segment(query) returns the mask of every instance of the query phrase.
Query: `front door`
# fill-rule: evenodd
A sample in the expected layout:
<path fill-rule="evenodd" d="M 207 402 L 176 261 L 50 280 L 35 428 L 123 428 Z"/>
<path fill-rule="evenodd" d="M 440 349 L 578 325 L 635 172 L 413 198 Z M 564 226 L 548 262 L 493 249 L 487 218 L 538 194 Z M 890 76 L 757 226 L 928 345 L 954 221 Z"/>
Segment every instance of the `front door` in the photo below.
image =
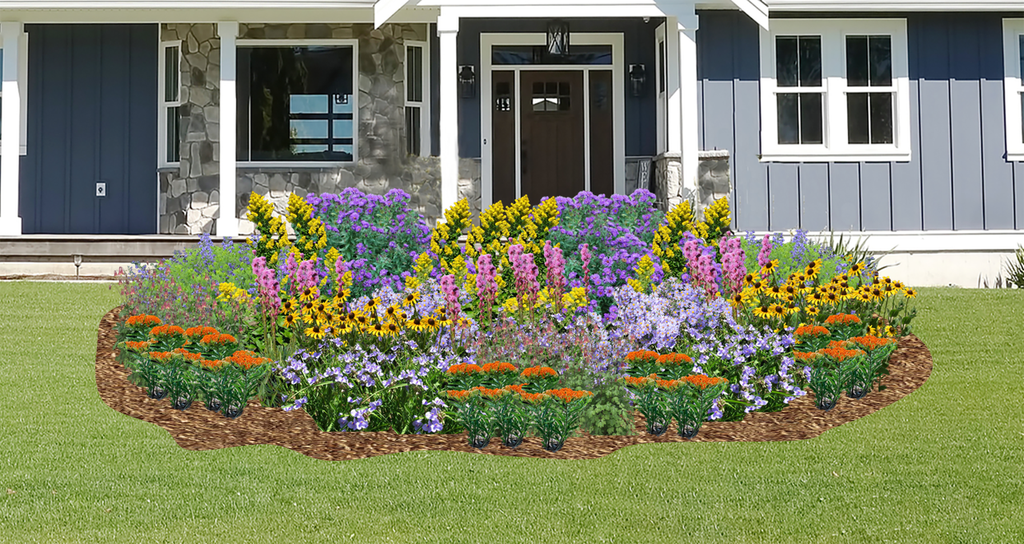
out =
<path fill-rule="evenodd" d="M 520 153 L 521 193 L 529 196 L 533 203 L 550 196 L 574 196 L 585 188 L 584 122 L 583 77 L 582 71 L 522 71 L 520 78 L 520 106 L 521 110 Z"/>
<path fill-rule="evenodd" d="M 158 24 L 42 24 L 25 26 L 29 38 L 27 154 L 22 161 L 20 211 L 23 221 L 23 232 L 54 234 L 141 234 L 157 232 L 157 86 Z"/>

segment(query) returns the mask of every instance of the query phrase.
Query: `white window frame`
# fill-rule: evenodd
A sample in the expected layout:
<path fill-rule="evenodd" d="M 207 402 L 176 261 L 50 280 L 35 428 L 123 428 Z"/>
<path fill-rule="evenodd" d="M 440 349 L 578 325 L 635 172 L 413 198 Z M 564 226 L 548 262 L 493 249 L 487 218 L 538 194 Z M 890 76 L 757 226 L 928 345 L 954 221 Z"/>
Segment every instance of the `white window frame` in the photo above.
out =
<path fill-rule="evenodd" d="M 180 162 L 181 135 L 178 133 L 179 143 L 179 161 L 167 161 L 167 110 L 173 107 L 178 107 L 180 117 L 181 95 L 181 81 L 179 73 L 179 86 L 177 94 L 177 100 L 170 101 L 166 100 L 166 49 L 173 47 L 178 47 L 178 68 L 179 72 L 182 55 L 182 41 L 166 41 L 160 43 L 158 66 L 159 73 L 158 82 L 159 101 L 160 105 L 158 117 L 158 166 L 161 168 L 179 166 Z"/>
<path fill-rule="evenodd" d="M 359 73 L 358 68 L 359 60 L 358 39 L 237 39 L 236 44 L 237 49 L 257 47 L 306 46 L 351 46 L 353 51 L 352 74 L 353 87 L 352 92 L 353 126 L 352 161 L 237 161 L 236 165 L 240 168 L 326 168 L 337 166 L 353 165 L 360 161 L 359 148 L 359 126 L 360 122 L 359 105 Z M 248 135 L 244 142 L 239 138 L 238 147 L 243 144 L 248 145 Z"/>
<path fill-rule="evenodd" d="M 772 19 L 771 30 L 761 30 L 760 38 L 761 90 L 761 162 L 860 162 L 864 161 L 905 162 L 911 160 L 910 90 L 909 85 L 907 25 L 905 19 Z M 895 93 L 893 120 L 893 144 L 849 144 L 847 119 L 846 40 L 847 35 L 890 35 L 892 45 L 892 85 L 888 90 Z M 802 36 L 821 36 L 822 49 L 823 144 L 778 144 L 778 137 L 776 93 L 791 91 L 789 87 L 778 87 L 776 79 L 775 37 L 791 35 Z"/>
<path fill-rule="evenodd" d="M 405 88 L 406 106 L 419 108 L 420 118 L 420 151 L 419 156 L 426 157 L 431 156 L 431 143 L 430 110 L 431 97 L 430 90 L 431 85 L 430 74 L 430 54 L 429 41 L 405 40 L 406 53 L 405 58 L 408 62 L 408 48 L 413 47 L 421 48 L 422 62 L 421 70 L 422 86 L 421 101 L 408 101 L 410 83 L 407 76 L 404 81 Z"/>
<path fill-rule="evenodd" d="M 1024 76 L 1021 72 L 1021 56 L 1024 52 L 1021 48 L 1021 36 L 1024 36 L 1024 19 L 1003 19 L 1004 41 L 1004 80 L 1007 142 L 1007 161 L 1024 161 L 1024 131 L 1022 117 L 1022 94 L 1024 94 Z"/>
<path fill-rule="evenodd" d="M 27 154 L 27 107 L 28 89 L 27 82 L 28 60 L 28 34 L 23 32 L 20 36 L 18 50 L 18 82 L 20 90 L 20 139 L 19 154 L 23 156 Z M 3 37 L 0 33 L 0 44 L 2 44 Z M 0 98 L 2 98 L 2 89 L 0 89 Z M 0 47 L 0 55 L 2 55 L 2 47 Z"/>

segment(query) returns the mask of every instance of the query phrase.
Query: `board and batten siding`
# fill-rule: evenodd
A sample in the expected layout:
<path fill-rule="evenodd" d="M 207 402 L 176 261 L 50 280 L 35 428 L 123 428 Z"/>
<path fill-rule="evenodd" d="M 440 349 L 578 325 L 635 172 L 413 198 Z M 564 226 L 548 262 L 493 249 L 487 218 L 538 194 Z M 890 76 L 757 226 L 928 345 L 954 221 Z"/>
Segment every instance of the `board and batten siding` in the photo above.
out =
<path fill-rule="evenodd" d="M 1024 229 L 1024 163 L 1006 161 L 1005 116 L 1003 77 L 1002 14 L 964 13 L 929 13 L 886 15 L 907 19 L 911 122 L 912 158 L 909 162 L 813 163 L 760 162 L 759 26 L 740 12 L 702 11 L 697 36 L 698 64 L 699 136 L 701 149 L 728 149 L 731 154 L 735 229 L 742 231 L 785 231 L 789 229 L 851 231 L 896 231 Z"/>

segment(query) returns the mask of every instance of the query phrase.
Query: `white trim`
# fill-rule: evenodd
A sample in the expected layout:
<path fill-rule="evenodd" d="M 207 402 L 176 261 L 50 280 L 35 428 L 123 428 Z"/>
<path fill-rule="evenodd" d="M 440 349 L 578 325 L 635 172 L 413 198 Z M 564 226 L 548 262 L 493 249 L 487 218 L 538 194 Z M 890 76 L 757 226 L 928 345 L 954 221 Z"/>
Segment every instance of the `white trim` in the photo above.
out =
<path fill-rule="evenodd" d="M 919 253 L 964 252 L 994 252 L 1013 251 L 1020 245 L 1024 245 L 1024 230 L 967 230 L 961 231 L 937 230 L 935 231 L 860 231 L 807 233 L 808 238 L 820 242 L 828 242 L 830 235 L 837 241 L 842 234 L 843 240 L 853 242 L 862 241 L 870 252 L 887 252 L 893 250 L 900 253 L 912 252 Z M 759 238 L 772 232 L 761 231 L 754 234 Z"/>
<path fill-rule="evenodd" d="M 348 46 L 352 47 L 352 78 L 353 86 L 351 98 L 353 114 L 352 125 L 353 129 L 352 138 L 352 161 L 259 161 L 249 160 L 237 161 L 238 165 L 247 169 L 258 168 L 329 168 L 333 166 L 351 166 L 359 161 L 359 104 L 358 39 L 259 39 L 248 38 L 236 40 L 236 48 L 270 47 L 334 45 Z"/>
<path fill-rule="evenodd" d="M 159 45 L 158 72 L 158 103 L 160 104 L 158 116 L 158 168 L 168 168 L 180 165 L 180 133 L 178 134 L 179 144 L 179 161 L 167 161 L 167 154 L 167 110 L 173 107 L 181 107 L 180 63 L 182 58 L 182 41 L 161 41 Z M 179 65 L 174 69 L 179 71 L 179 87 L 177 91 L 177 100 L 166 101 L 166 50 L 175 46 L 178 50 L 178 59 Z"/>
<path fill-rule="evenodd" d="M 853 1 L 831 0 L 769 0 L 770 12 L 793 11 L 861 11 L 881 11 L 888 12 L 911 11 L 1019 11 L 1021 7 L 1020 0 L 902 0 L 895 1 L 887 0 L 865 0 Z"/>
<path fill-rule="evenodd" d="M 17 236 L 22 234 L 22 219 L 19 212 L 20 162 L 22 134 L 21 129 L 25 115 L 23 104 L 27 91 L 22 80 L 22 45 L 25 36 L 23 24 L 19 22 L 2 22 L 0 26 L 0 43 L 3 47 L 3 54 L 2 91 L 9 98 L 2 103 L 2 123 L 0 129 L 12 136 L 0 141 L 0 236 L 6 235 Z"/>
<path fill-rule="evenodd" d="M 584 82 L 588 81 L 590 70 L 612 70 L 613 142 L 613 189 L 616 194 L 625 194 L 625 128 L 624 111 L 625 95 L 623 52 L 623 35 L 619 33 L 571 33 L 569 42 L 579 45 L 610 45 L 612 49 L 612 65 L 513 65 L 494 67 L 491 63 L 491 48 L 496 45 L 544 45 L 546 36 L 542 33 L 480 33 L 480 68 L 478 90 L 480 98 L 481 130 L 481 209 L 487 209 L 493 202 L 493 121 L 492 70 L 503 71 L 513 71 L 515 75 L 513 99 L 515 103 L 515 180 L 517 196 L 521 194 L 520 113 L 518 100 L 520 89 L 519 75 L 521 71 L 552 70 L 578 70 L 584 72 Z M 585 162 L 585 187 L 589 188 L 589 175 L 590 163 Z M 585 130 L 585 155 L 589 155 L 589 131 Z M 584 104 L 584 128 L 588 125 L 589 107 Z"/>
<path fill-rule="evenodd" d="M 1021 72 L 1022 57 L 1024 53 L 1021 49 L 1021 36 L 1024 36 L 1024 18 L 1016 19 L 1005 18 L 1003 22 L 1005 109 L 1006 113 L 1007 159 L 1011 161 L 1024 161 L 1024 114 L 1022 107 L 1022 95 L 1024 95 L 1024 76 Z"/>
<path fill-rule="evenodd" d="M 457 37 L 459 26 L 459 18 L 452 15 L 450 8 L 444 7 L 438 17 L 436 28 L 439 38 L 439 140 L 442 210 L 446 210 L 459 200 L 459 135 L 458 112 L 459 106 Z"/>
<path fill-rule="evenodd" d="M 760 35 L 761 95 L 761 161 L 792 162 L 839 162 L 884 161 L 903 162 L 911 160 L 910 109 L 907 32 L 906 19 L 774 19 L 770 31 L 762 30 Z M 845 95 L 848 88 L 846 78 L 845 35 L 858 35 L 889 34 L 892 41 L 892 86 L 879 89 L 895 93 L 895 101 L 893 145 L 847 143 L 847 119 Z M 781 35 L 821 35 L 822 51 L 822 84 L 819 92 L 823 93 L 823 143 L 819 145 L 779 144 L 778 139 L 776 92 L 800 92 L 798 88 L 780 88 L 776 86 L 775 38 Z"/>
<path fill-rule="evenodd" d="M 666 37 L 666 23 L 662 23 L 655 30 L 655 52 L 654 81 L 656 93 L 656 150 L 659 155 L 665 153 L 668 148 L 667 125 L 667 117 L 668 83 L 667 79 L 668 63 L 668 43 Z"/>
<path fill-rule="evenodd" d="M 237 157 L 237 39 L 239 28 L 238 22 L 217 22 L 216 34 L 220 39 L 220 111 L 219 182 L 219 208 L 216 226 L 218 235 L 236 237 L 239 231 L 236 211 Z"/>
<path fill-rule="evenodd" d="M 18 43 L 18 80 L 20 91 L 20 136 L 19 153 L 22 157 L 27 154 L 27 107 L 28 89 L 27 85 L 28 65 L 28 35 L 22 29 Z M 2 44 L 2 33 L 0 33 L 0 44 Z M 0 46 L 0 54 L 2 54 L 2 46 Z M 2 89 L 0 89 L 0 97 L 2 97 Z"/>
<path fill-rule="evenodd" d="M 406 107 L 419 107 L 420 119 L 420 149 L 419 156 L 429 157 L 431 153 L 430 105 L 431 101 L 430 89 L 431 85 L 430 76 L 430 58 L 429 41 L 405 40 L 405 63 L 408 63 L 408 48 L 413 47 L 421 48 L 421 101 L 410 101 L 408 92 L 409 80 L 407 74 L 404 78 L 405 102 Z M 406 65 L 402 64 L 404 70 Z"/>

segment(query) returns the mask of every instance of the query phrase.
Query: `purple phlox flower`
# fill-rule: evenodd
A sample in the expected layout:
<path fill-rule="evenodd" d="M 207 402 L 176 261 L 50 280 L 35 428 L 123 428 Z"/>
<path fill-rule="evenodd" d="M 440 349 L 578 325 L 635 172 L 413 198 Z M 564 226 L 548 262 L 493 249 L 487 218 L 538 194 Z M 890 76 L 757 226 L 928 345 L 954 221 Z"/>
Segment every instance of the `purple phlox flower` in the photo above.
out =
<path fill-rule="evenodd" d="M 762 241 L 761 248 L 758 254 L 757 260 L 760 267 L 763 267 L 770 262 L 771 258 L 770 257 L 772 249 L 772 240 L 770 236 L 766 234 Z"/>

